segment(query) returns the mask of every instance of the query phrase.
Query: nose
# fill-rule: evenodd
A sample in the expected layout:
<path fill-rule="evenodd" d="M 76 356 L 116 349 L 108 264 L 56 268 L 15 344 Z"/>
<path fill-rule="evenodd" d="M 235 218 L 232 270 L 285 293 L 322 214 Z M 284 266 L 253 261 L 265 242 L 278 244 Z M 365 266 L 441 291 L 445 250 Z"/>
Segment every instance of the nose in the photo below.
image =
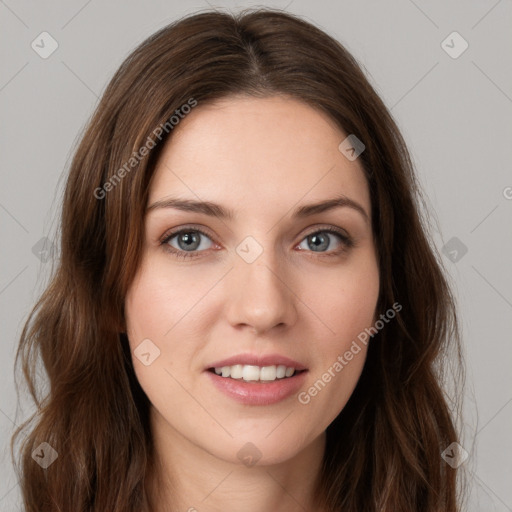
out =
<path fill-rule="evenodd" d="M 229 295 L 226 302 L 228 320 L 233 327 L 245 326 L 258 334 L 262 334 L 277 328 L 289 327 L 297 321 L 297 304 L 298 300 L 292 276 L 284 270 L 283 265 L 279 265 L 275 257 L 270 250 L 265 250 L 255 262 L 248 263 L 236 255 L 235 267 L 231 273 L 229 284 L 227 288 Z"/>

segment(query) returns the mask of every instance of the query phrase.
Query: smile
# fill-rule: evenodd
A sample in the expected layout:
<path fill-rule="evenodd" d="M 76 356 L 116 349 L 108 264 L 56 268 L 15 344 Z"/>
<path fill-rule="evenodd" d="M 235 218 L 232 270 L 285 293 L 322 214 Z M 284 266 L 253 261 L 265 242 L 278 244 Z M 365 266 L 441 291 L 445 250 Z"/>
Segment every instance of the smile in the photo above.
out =
<path fill-rule="evenodd" d="M 216 372 L 214 373 L 225 378 L 229 378 L 237 380 L 261 382 L 269 382 L 274 381 L 277 379 L 283 379 L 292 377 L 297 371 L 294 367 L 288 367 L 284 365 L 259 366 L 251 365 L 234 364 L 236 365 L 211 368 L 210 371 Z"/>

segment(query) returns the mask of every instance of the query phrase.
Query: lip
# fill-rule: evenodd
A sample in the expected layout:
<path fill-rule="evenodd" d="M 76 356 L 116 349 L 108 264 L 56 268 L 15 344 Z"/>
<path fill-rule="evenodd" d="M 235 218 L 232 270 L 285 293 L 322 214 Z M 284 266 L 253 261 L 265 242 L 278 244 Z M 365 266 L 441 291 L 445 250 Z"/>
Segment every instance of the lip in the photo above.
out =
<path fill-rule="evenodd" d="M 275 404 L 297 393 L 303 384 L 308 371 L 306 370 L 296 374 L 291 377 L 268 382 L 250 382 L 223 377 L 216 374 L 210 371 L 205 371 L 217 389 L 235 401 L 242 404 L 249 405 L 257 405 L 261 406 Z M 229 367 L 229 364 L 224 365 Z"/>
<path fill-rule="evenodd" d="M 293 367 L 298 371 L 307 370 L 306 366 L 288 357 L 277 354 L 258 355 L 246 353 L 242 354 L 236 355 L 226 359 L 217 361 L 207 366 L 204 370 L 226 366 L 232 366 L 237 364 L 258 366 L 263 367 L 263 366 L 284 365 L 287 367 Z"/>

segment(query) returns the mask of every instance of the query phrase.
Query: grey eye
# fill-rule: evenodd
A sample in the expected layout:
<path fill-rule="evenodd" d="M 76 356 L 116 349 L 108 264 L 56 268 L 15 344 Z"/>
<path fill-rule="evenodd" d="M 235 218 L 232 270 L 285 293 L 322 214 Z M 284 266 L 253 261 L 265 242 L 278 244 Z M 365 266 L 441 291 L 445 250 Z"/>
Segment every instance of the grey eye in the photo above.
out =
<path fill-rule="evenodd" d="M 202 245 L 202 238 L 210 239 L 205 235 L 195 230 L 189 230 L 176 233 L 169 238 L 167 242 L 170 245 L 175 249 L 189 252 L 192 251 L 208 249 L 209 247 L 204 247 L 204 242 Z M 177 246 L 172 243 L 175 239 L 177 242 Z"/>
<path fill-rule="evenodd" d="M 331 243 L 331 236 L 340 238 L 338 234 L 330 233 L 323 231 L 318 231 L 318 232 L 308 235 L 304 240 L 299 247 L 302 249 L 312 250 L 314 252 L 323 252 L 328 249 Z M 307 247 L 302 247 L 300 246 L 305 243 L 307 243 Z"/>

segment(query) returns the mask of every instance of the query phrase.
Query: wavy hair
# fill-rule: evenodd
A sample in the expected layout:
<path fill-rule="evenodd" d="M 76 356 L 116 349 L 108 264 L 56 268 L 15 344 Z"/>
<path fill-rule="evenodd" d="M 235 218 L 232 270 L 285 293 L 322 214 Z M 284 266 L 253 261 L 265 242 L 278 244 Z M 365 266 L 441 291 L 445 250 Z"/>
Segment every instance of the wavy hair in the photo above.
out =
<path fill-rule="evenodd" d="M 444 362 L 451 361 L 463 372 L 456 304 L 440 257 L 430 237 L 429 226 L 421 211 L 425 205 L 406 145 L 393 118 L 369 82 L 355 58 L 337 41 L 304 19 L 275 9 L 257 9 L 235 14 L 209 11 L 187 16 L 163 28 L 143 42 L 125 59 L 105 90 L 72 158 L 63 198 L 60 229 L 60 258 L 49 282 L 23 327 L 16 358 L 36 406 L 36 413 L 17 430 L 11 442 L 26 512 L 138 512 L 151 509 L 147 490 L 148 476 L 154 468 L 147 398 L 136 380 L 125 333 L 124 298 L 140 262 L 148 189 L 162 146 L 172 135 L 171 128 L 158 141 L 154 133 L 193 97 L 198 105 L 239 94 L 261 97 L 280 95 L 295 98 L 327 114 L 346 134 L 355 134 L 367 147 L 359 157 L 369 187 L 381 285 L 377 311 L 384 311 L 397 301 L 404 306 L 399 315 L 371 341 L 362 375 L 348 403 L 327 429 L 327 445 L 316 497 L 332 512 L 456 512 L 460 508 L 457 472 L 442 460 L 440 453 L 456 439 L 459 408 L 445 392 Z M 45 471 L 31 459 L 34 448 L 47 441 L 58 453 L 58 461 Z M 38 366 L 42 362 L 48 392 L 39 391 Z M 150 138 L 155 142 L 145 156 L 130 161 Z"/>

